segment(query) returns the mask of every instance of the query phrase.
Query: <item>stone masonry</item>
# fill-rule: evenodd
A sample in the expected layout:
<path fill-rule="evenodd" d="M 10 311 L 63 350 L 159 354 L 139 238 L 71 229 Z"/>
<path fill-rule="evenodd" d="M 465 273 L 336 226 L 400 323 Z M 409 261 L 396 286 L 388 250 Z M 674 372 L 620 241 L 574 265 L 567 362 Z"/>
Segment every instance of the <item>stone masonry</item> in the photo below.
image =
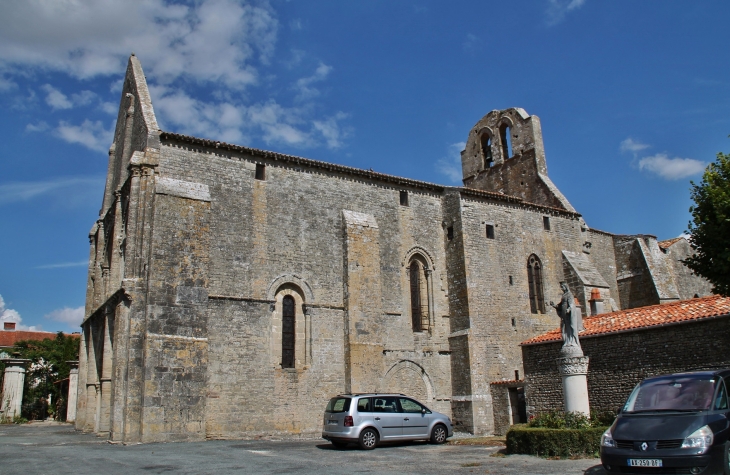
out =
<path fill-rule="evenodd" d="M 480 434 L 493 434 L 507 404 L 494 402 L 493 381 L 519 380 L 524 373 L 519 343 L 559 325 L 544 301 L 560 295 L 559 283 L 566 280 L 585 309 L 593 288 L 618 309 L 679 298 L 680 281 L 691 281 L 693 293 L 708 294 L 708 286 L 677 263 L 690 248 L 667 255 L 652 236 L 618 236 L 590 229 L 548 177 L 539 119 L 520 109 L 490 112 L 471 130 L 462 158 L 465 187 L 449 187 L 159 130 L 141 66 L 132 55 L 126 73 L 100 217 L 90 231 L 90 263 L 79 370 L 76 427 L 124 442 L 141 442 L 319 434 L 325 401 L 340 392 L 401 391 L 452 417 L 457 428 Z"/>

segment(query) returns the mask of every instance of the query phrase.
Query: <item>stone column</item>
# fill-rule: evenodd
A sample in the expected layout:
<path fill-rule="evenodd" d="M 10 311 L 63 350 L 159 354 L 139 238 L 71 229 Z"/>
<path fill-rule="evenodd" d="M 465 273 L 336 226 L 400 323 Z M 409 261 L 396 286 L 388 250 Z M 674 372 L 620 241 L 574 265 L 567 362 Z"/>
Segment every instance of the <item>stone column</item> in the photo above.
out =
<path fill-rule="evenodd" d="M 11 420 L 16 416 L 20 416 L 23 396 L 24 383 L 26 371 L 26 366 L 31 361 L 27 359 L 11 358 L 5 358 L 1 360 L 5 363 L 4 382 L 2 396 L 2 401 L 0 401 L 0 417 Z"/>
<path fill-rule="evenodd" d="M 108 433 L 110 429 L 111 405 L 112 396 L 111 392 L 112 380 L 112 347 L 114 307 L 107 306 L 102 316 L 103 334 L 103 342 L 101 360 L 101 369 L 99 403 L 98 433 Z"/>
<path fill-rule="evenodd" d="M 76 415 L 77 394 L 78 388 L 79 361 L 68 361 L 67 363 L 71 366 L 69 377 L 66 422 L 70 423 L 75 421 Z"/>
<path fill-rule="evenodd" d="M 561 357 L 557 359 L 559 371 L 562 378 L 565 412 L 578 412 L 590 416 L 589 400 L 587 386 L 587 375 L 589 358 L 583 355 L 581 347 L 564 347 L 561 351 Z"/>
<path fill-rule="evenodd" d="M 90 432 L 97 430 L 97 402 L 98 382 L 97 361 L 95 339 L 95 329 L 91 321 L 87 321 L 82 337 L 87 337 L 87 342 L 86 346 L 87 352 L 86 360 L 87 364 L 86 387 L 86 412 L 84 420 L 85 424 L 82 430 Z"/>

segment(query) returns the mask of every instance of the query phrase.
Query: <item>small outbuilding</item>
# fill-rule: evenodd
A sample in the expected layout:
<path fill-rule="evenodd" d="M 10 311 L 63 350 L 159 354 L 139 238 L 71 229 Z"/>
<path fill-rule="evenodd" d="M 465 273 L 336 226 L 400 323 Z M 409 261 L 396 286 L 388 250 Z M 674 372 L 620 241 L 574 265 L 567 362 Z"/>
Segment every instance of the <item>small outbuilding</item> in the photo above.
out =
<path fill-rule="evenodd" d="M 709 369 L 730 368 L 730 298 L 716 295 L 596 315 L 582 319 L 585 328 L 579 335 L 584 354 L 589 357 L 588 386 L 591 411 L 614 411 L 622 405 L 635 385 L 643 379 L 651 376 L 679 372 Z M 528 416 L 551 410 L 563 410 L 563 389 L 556 362 L 562 345 L 560 328 L 521 342 L 525 375 L 525 397 Z"/>

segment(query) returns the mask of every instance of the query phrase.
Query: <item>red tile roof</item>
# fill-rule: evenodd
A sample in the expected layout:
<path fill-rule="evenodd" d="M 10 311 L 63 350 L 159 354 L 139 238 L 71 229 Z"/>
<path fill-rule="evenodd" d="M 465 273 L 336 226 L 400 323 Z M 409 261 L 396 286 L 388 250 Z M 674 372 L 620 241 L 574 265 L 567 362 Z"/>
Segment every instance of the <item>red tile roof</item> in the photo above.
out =
<path fill-rule="evenodd" d="M 23 340 L 41 341 L 48 338 L 55 339 L 57 332 L 31 331 L 15 330 L 17 331 L 0 331 L 0 348 L 7 347 L 13 347 L 16 342 Z M 79 337 L 79 334 L 65 334 L 68 336 Z"/>
<path fill-rule="evenodd" d="M 585 330 L 579 333 L 580 338 L 590 337 L 625 331 L 700 320 L 718 317 L 730 316 L 730 298 L 714 295 L 705 297 L 631 309 L 588 317 L 583 319 Z M 522 342 L 521 345 L 530 345 L 558 341 L 562 338 L 559 328 Z"/>
<path fill-rule="evenodd" d="M 525 380 L 503 380 L 499 381 L 495 381 L 490 383 L 492 385 L 499 385 L 518 384 L 523 384 Z"/>
<path fill-rule="evenodd" d="M 667 249 L 668 248 L 677 242 L 686 238 L 682 237 L 678 237 L 672 239 L 661 241 L 658 242 L 659 247 L 663 249 Z"/>

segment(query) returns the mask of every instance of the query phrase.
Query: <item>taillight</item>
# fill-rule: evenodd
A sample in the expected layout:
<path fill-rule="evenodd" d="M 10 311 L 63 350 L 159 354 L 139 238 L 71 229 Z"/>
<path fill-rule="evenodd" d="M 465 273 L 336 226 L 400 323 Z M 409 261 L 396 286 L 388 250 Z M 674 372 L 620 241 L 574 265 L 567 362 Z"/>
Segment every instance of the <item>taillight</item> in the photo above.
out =
<path fill-rule="evenodd" d="M 350 427 L 354 426 L 353 419 L 353 417 L 351 416 L 345 416 L 344 419 L 344 426 L 346 427 Z"/>

